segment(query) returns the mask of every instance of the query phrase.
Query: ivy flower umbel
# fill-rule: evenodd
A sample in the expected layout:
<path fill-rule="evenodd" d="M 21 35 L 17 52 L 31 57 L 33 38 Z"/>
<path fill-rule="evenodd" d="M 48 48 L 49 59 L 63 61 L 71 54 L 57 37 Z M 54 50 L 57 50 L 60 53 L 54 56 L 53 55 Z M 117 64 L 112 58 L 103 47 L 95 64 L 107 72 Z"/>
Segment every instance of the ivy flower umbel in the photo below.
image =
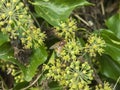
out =
<path fill-rule="evenodd" d="M 48 64 L 44 64 L 44 66 L 43 70 L 46 71 L 47 69 L 48 73 L 46 74 L 46 78 L 49 79 L 51 78 L 55 81 L 62 82 L 60 81 L 64 79 L 64 76 L 63 76 L 65 72 L 64 69 L 66 67 L 65 63 L 64 63 L 59 59 L 54 60 L 49 61 L 49 63 Z"/>
<path fill-rule="evenodd" d="M 65 72 L 64 76 L 65 80 L 67 83 L 70 89 L 71 90 L 79 90 L 88 88 L 88 86 L 87 85 L 91 83 L 91 81 L 93 78 L 92 74 L 93 76 L 93 71 L 89 65 L 88 62 L 85 62 L 82 64 L 78 61 L 75 62 L 75 61 L 71 63 L 70 66 L 65 69 L 66 72 Z"/>
<path fill-rule="evenodd" d="M 53 78 L 53 80 L 57 81 L 61 84 L 60 85 L 67 87 L 71 88 L 69 89 L 72 90 L 79 90 L 84 89 L 88 90 L 86 88 L 88 88 L 88 89 L 89 90 L 88 83 L 89 84 L 90 84 L 92 79 L 93 79 L 93 75 L 92 77 L 93 71 L 87 62 L 81 64 L 80 61 L 75 61 L 71 62 L 73 61 L 63 62 L 62 60 L 58 59 L 55 60 L 53 60 L 49 61 L 49 63 L 44 65 L 44 70 L 46 70 L 49 72 L 46 75 L 46 76 L 48 79 Z"/>
<path fill-rule="evenodd" d="M 30 17 L 29 15 L 28 17 L 27 8 L 25 8 L 23 3 L 21 2 L 19 1 L 21 0 L 2 0 L 0 4 L 0 16 L 1 14 L 0 19 L 0 26 L 2 27 L 3 25 L 3 29 L 5 27 L 6 28 L 6 32 L 8 31 L 9 32 L 12 30 L 13 29 L 17 30 L 15 28 L 15 26 L 17 26 L 17 28 L 20 26 L 25 24 L 28 23 L 28 19 L 30 21 L 31 18 Z M 9 31 L 8 30 L 8 28 L 10 30 Z M 11 30 L 10 29 L 9 28 L 11 28 Z"/>
<path fill-rule="evenodd" d="M 91 34 L 88 38 L 88 40 L 86 41 L 88 41 L 85 46 L 85 52 L 90 53 L 88 54 L 92 57 L 95 57 L 97 52 L 99 54 L 101 55 L 104 51 L 104 49 L 103 49 L 106 45 L 105 46 L 105 41 L 99 36 L 96 35 L 98 34 Z"/>
<path fill-rule="evenodd" d="M 77 28 L 77 26 L 75 20 L 71 19 L 69 19 L 65 22 L 60 24 L 60 26 L 55 28 L 56 34 L 61 37 L 65 39 L 66 40 L 70 39 L 75 37 L 75 31 L 79 30 Z"/>
<path fill-rule="evenodd" d="M 74 39 L 69 40 L 71 39 L 69 39 L 66 43 L 61 51 L 61 52 L 59 56 L 66 61 L 68 61 L 72 59 L 72 60 L 76 60 L 77 59 L 76 55 L 79 55 L 82 49 L 80 42 Z"/>
<path fill-rule="evenodd" d="M 25 48 L 32 48 L 33 46 L 33 42 L 34 44 L 34 48 L 38 48 L 39 46 L 45 44 L 43 42 L 45 39 L 46 35 L 45 34 L 41 32 L 40 28 L 36 28 L 35 26 L 30 26 L 29 29 L 24 32 L 22 32 L 21 42 L 23 43 Z"/>
<path fill-rule="evenodd" d="M 30 48 L 34 47 L 36 48 L 43 44 L 43 42 L 45 38 L 45 34 L 41 32 L 41 30 L 35 27 L 35 24 L 34 26 L 33 21 L 30 14 L 29 13 L 28 8 L 25 7 L 23 3 L 19 0 L 2 0 L 0 3 L 0 27 L 2 32 L 6 34 L 9 34 L 10 39 L 15 39 L 19 38 L 22 42 L 22 44 L 23 44 L 25 48 Z"/>

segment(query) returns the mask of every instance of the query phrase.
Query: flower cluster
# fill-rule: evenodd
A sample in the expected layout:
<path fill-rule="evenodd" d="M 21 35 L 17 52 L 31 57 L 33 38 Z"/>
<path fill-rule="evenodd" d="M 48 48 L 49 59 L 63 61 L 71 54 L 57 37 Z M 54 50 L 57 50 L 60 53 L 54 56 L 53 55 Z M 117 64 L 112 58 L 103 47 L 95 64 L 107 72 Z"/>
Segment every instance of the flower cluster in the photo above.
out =
<path fill-rule="evenodd" d="M 50 59 L 47 65 L 46 63 L 44 66 L 44 70 L 48 71 L 48 74 L 47 72 L 46 76 L 48 79 L 52 78 L 54 80 L 59 82 L 59 84 L 66 87 L 70 90 L 88 90 L 90 89 L 88 84 L 91 84 L 91 82 L 93 79 L 93 71 L 90 66 L 88 62 L 89 61 L 84 61 L 83 59 L 84 57 L 84 54 L 89 53 L 91 57 L 92 56 L 96 56 L 96 53 L 102 54 L 104 50 L 103 47 L 105 47 L 105 43 L 104 40 L 103 40 L 95 34 L 91 34 L 88 38 L 88 42 L 86 43 L 85 47 L 82 46 L 80 41 L 76 38 L 75 33 L 78 30 L 76 24 L 74 20 L 70 20 L 70 18 L 67 22 L 63 23 L 62 23 L 60 27 L 56 27 L 56 31 L 58 36 L 59 36 L 63 39 L 59 44 L 58 43 L 56 48 L 54 48 L 56 53 L 56 57 L 54 54 L 54 57 L 51 61 Z M 83 58 L 78 58 L 80 57 L 83 57 Z M 81 62 L 82 61 L 84 62 Z"/>
<path fill-rule="evenodd" d="M 70 88 L 70 89 L 74 90 L 78 90 L 88 88 L 87 84 L 90 84 L 92 79 L 93 79 L 92 75 L 93 71 L 87 62 L 81 64 L 79 61 L 75 61 L 77 62 L 72 62 L 69 67 L 66 68 L 66 71 L 64 75 L 65 77 L 65 83 L 62 83 L 66 85 L 67 84 Z"/>
<path fill-rule="evenodd" d="M 16 83 L 23 82 L 24 81 L 22 72 L 18 69 L 18 67 L 12 64 L 6 64 L 7 72 L 7 74 L 12 74 L 10 75 L 14 76 L 14 79 Z"/>
<path fill-rule="evenodd" d="M 87 61 L 83 62 L 79 62 L 82 61 L 80 57 L 79 59 L 78 56 L 80 56 L 82 54 L 83 48 L 80 42 L 75 36 L 75 31 L 77 31 L 77 27 L 75 21 L 70 19 L 66 22 L 61 24 L 61 26 L 56 28 L 56 31 L 59 37 L 60 36 L 63 40 L 58 44 L 56 45 L 58 46 L 52 49 L 55 49 L 56 55 L 54 55 L 54 58 L 49 60 L 48 64 L 44 64 L 44 69 L 42 69 L 49 72 L 46 75 L 46 76 L 48 79 L 52 78 L 54 80 L 59 82 L 59 84 L 67 88 L 69 88 L 69 90 L 89 90 L 89 88 L 88 84 L 90 84 L 93 79 L 93 71 Z M 61 46 L 62 44 L 62 48 Z"/>
<path fill-rule="evenodd" d="M 61 23 L 60 27 L 56 27 L 55 30 L 57 35 L 64 38 L 66 40 L 71 39 L 69 38 L 74 38 L 75 36 L 75 31 L 77 31 L 78 30 L 76 24 L 75 20 L 71 19 L 72 20 L 68 19 L 66 22 L 62 23 Z"/>
<path fill-rule="evenodd" d="M 74 39 L 69 40 L 71 39 L 69 39 L 66 43 L 61 51 L 60 55 L 59 56 L 63 58 L 61 59 L 65 59 L 63 60 L 68 61 L 72 59 L 72 60 L 76 60 L 77 59 L 76 55 L 79 55 L 81 51 L 82 47 L 81 49 L 81 45 L 80 42 Z"/>
<path fill-rule="evenodd" d="M 66 63 L 59 59 L 54 60 L 56 61 L 52 60 L 47 64 L 49 65 L 44 65 L 44 70 L 48 70 L 48 74 L 47 72 L 46 76 L 49 80 L 49 78 L 53 78 L 54 80 L 59 82 L 60 84 L 61 85 L 69 88 L 69 90 L 79 90 L 84 89 L 88 90 L 87 89 L 89 90 L 89 88 L 88 84 L 90 84 L 92 79 L 94 78 L 92 77 L 93 71 L 87 62 L 83 63 L 80 63 L 80 61 L 76 61 L 69 63 L 71 62 L 66 62 Z"/>
<path fill-rule="evenodd" d="M 95 57 L 97 52 L 99 54 L 101 55 L 104 51 L 104 49 L 103 49 L 106 45 L 105 46 L 105 41 L 100 37 L 97 36 L 97 34 L 91 34 L 88 38 L 88 43 L 86 43 L 85 48 L 85 52 L 90 53 L 88 54 L 92 57 Z"/>
<path fill-rule="evenodd" d="M 63 78 L 61 78 L 62 72 L 63 71 L 62 68 L 64 67 L 59 59 L 54 60 L 56 61 L 52 60 L 47 64 L 44 65 L 44 70 L 48 70 L 48 73 L 46 74 L 47 78 L 52 78 L 50 77 L 54 78 L 55 81 L 59 81 Z M 62 66 L 61 67 L 61 65 L 62 65 Z"/>
<path fill-rule="evenodd" d="M 21 38 L 21 42 L 24 44 L 25 48 L 29 48 L 33 47 L 33 42 L 34 44 L 34 48 L 40 47 L 39 46 L 39 45 L 43 45 L 44 44 L 43 41 L 45 38 L 46 37 L 44 33 L 41 32 L 40 28 L 36 28 L 35 26 L 30 26 L 29 29 L 22 33 L 23 38 L 22 36 Z"/>
<path fill-rule="evenodd" d="M 44 33 L 42 33 L 40 29 L 36 28 L 33 23 L 33 21 L 30 15 L 29 14 L 28 8 L 24 6 L 24 4 L 19 0 L 1 0 L 0 5 L 0 27 L 2 32 L 6 34 L 9 34 L 11 40 L 12 39 L 16 39 L 18 38 L 23 41 L 22 42 L 25 47 L 26 48 L 37 47 L 40 45 L 42 45 L 45 37 Z"/>
<path fill-rule="evenodd" d="M 66 44 L 62 45 L 62 48 L 59 49 L 61 50 L 57 49 L 57 50 L 61 51 L 56 53 L 59 55 L 57 56 L 62 57 L 62 59 L 67 60 L 65 61 L 72 59 L 72 60 L 76 60 L 76 55 L 80 54 L 81 49 L 81 45 L 79 41 L 80 40 L 76 40 L 75 33 L 78 29 L 76 23 L 77 22 L 73 19 L 68 19 L 66 22 L 62 23 L 61 24 L 59 27 L 55 27 L 55 31 L 58 36 L 62 38 L 63 38 L 63 39 L 65 43 Z M 56 47 L 59 48 L 60 46 Z"/>
<path fill-rule="evenodd" d="M 15 40 L 18 33 L 19 35 L 18 29 L 19 31 L 20 27 L 28 23 L 28 20 L 31 21 L 31 17 L 27 15 L 27 8 L 25 8 L 23 3 L 21 2 L 19 1 L 21 0 L 2 0 L 0 4 L 0 15 L 1 13 L 0 22 L 0 26 L 3 32 L 5 33 L 9 33 L 11 34 L 10 38 L 15 38 Z"/>
<path fill-rule="evenodd" d="M 104 85 L 103 86 L 100 84 L 95 87 L 96 89 L 94 90 L 113 90 L 109 83 L 108 82 L 104 82 Z"/>

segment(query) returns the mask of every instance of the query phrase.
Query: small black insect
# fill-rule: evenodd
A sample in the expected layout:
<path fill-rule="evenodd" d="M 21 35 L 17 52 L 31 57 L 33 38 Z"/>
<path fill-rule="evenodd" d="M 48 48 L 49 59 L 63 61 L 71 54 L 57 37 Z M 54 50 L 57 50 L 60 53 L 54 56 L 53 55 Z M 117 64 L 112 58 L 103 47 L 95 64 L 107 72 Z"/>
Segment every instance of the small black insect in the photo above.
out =
<path fill-rule="evenodd" d="M 27 65 L 29 62 L 29 58 L 32 52 L 32 50 L 28 49 L 24 49 L 23 50 L 22 45 L 20 41 L 21 40 L 15 39 L 17 40 L 11 40 L 11 44 L 14 50 L 14 57 L 21 63 L 25 65 Z"/>
<path fill-rule="evenodd" d="M 31 54 L 31 50 L 29 49 L 19 49 L 15 47 L 14 48 L 14 57 L 19 61 L 21 61 L 19 62 L 25 65 L 29 63 L 29 58 Z"/>

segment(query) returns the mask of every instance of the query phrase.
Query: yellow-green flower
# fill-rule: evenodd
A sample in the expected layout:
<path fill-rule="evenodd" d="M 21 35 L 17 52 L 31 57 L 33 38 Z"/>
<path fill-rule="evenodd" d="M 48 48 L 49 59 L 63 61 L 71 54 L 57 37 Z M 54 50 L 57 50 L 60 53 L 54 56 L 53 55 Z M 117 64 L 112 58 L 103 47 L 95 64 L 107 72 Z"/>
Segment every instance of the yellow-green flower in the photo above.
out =
<path fill-rule="evenodd" d="M 53 78 L 53 80 L 57 81 L 61 84 L 60 85 L 64 86 L 69 87 L 70 90 L 75 89 L 73 90 L 78 90 L 82 89 L 89 88 L 88 85 L 89 83 L 90 85 L 92 78 L 93 80 L 93 71 L 90 67 L 88 63 L 86 62 L 82 64 L 81 65 L 80 61 L 75 61 L 69 62 L 71 61 L 65 62 L 59 59 L 56 59 L 54 63 L 51 63 L 51 61 L 44 65 L 44 70 L 46 70 L 49 72 L 46 75 L 47 78 L 50 79 L 48 78 Z M 65 64 L 69 64 L 65 66 L 63 64 L 65 63 Z"/>
<path fill-rule="evenodd" d="M 71 19 L 69 19 L 65 22 L 61 23 L 60 27 L 55 27 L 56 34 L 61 37 L 65 39 L 66 40 L 70 39 L 74 37 L 75 37 L 75 31 L 79 30 L 77 28 L 77 26 L 75 20 Z"/>
<path fill-rule="evenodd" d="M 104 49 L 105 45 L 106 47 L 105 42 L 100 36 L 97 36 L 97 34 L 91 34 L 88 38 L 88 42 L 86 43 L 84 51 L 88 53 L 90 53 L 88 54 L 92 57 L 95 57 L 97 53 L 101 55 L 104 51 Z"/>
<path fill-rule="evenodd" d="M 76 55 L 79 55 L 81 51 L 81 47 L 82 49 L 80 42 L 76 41 L 78 40 L 72 39 L 70 40 L 68 40 L 61 51 L 61 53 L 59 55 L 63 60 L 68 61 L 72 59 L 72 60 L 76 60 L 77 59 Z"/>
<path fill-rule="evenodd" d="M 4 34 L 8 34 L 11 40 L 12 39 L 20 39 L 25 49 L 26 48 L 37 48 L 41 45 L 43 45 L 43 42 L 45 38 L 46 37 L 44 33 L 42 33 L 40 29 L 36 27 L 33 23 L 33 21 L 30 14 L 29 13 L 28 8 L 24 6 L 23 2 L 20 1 L 22 0 L 2 0 L 0 3 L 0 26 L 1 30 Z"/>

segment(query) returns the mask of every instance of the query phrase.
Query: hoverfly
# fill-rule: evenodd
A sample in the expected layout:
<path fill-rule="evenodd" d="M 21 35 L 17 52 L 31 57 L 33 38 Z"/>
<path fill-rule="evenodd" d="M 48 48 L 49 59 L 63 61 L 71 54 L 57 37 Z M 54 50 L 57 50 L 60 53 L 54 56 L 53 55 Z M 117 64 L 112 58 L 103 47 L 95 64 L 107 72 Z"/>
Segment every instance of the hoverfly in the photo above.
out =
<path fill-rule="evenodd" d="M 66 42 L 63 40 L 61 41 L 60 41 L 51 46 L 50 49 L 54 49 L 58 55 L 60 54 Z"/>

